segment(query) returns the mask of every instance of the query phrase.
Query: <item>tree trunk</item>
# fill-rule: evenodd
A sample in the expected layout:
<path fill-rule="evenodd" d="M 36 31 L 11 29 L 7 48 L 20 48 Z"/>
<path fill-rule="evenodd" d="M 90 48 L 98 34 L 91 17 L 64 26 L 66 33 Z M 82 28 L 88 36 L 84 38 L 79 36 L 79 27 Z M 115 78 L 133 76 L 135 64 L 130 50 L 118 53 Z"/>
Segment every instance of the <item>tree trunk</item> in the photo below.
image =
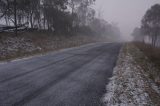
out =
<path fill-rule="evenodd" d="M 31 10 L 30 17 L 30 24 L 32 29 L 33 27 L 33 20 L 32 17 L 33 19 L 33 14 Z"/>
<path fill-rule="evenodd" d="M 18 1 L 14 0 L 14 18 L 15 30 L 15 36 L 17 36 L 17 2 Z"/>
<path fill-rule="evenodd" d="M 41 29 L 41 20 L 39 16 L 38 21 L 38 28 Z"/>
<path fill-rule="evenodd" d="M 46 27 L 45 28 L 46 25 L 46 19 L 44 15 L 44 21 L 43 26 L 45 31 Z"/>
<path fill-rule="evenodd" d="M 152 46 L 155 47 L 156 47 L 157 37 L 156 33 L 155 35 L 152 36 Z"/>
<path fill-rule="evenodd" d="M 9 23 L 8 18 L 5 14 L 5 19 L 6 25 L 10 26 L 9 25 Z"/>

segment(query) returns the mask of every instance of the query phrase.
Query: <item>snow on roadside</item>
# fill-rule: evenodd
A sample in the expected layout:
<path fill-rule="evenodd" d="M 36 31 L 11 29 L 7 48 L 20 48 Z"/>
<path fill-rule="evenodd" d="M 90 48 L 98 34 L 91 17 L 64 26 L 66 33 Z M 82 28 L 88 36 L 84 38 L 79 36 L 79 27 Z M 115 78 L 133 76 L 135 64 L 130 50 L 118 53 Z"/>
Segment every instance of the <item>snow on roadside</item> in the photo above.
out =
<path fill-rule="evenodd" d="M 121 50 L 119 56 L 119 61 L 118 59 L 117 65 L 114 70 L 113 76 L 110 80 L 110 82 L 107 86 L 107 92 L 104 97 L 103 100 L 104 104 L 107 106 L 156 106 L 160 105 L 160 104 L 157 103 L 157 104 L 154 103 L 152 97 L 151 99 L 151 95 L 146 88 L 149 88 L 149 90 L 156 92 L 156 95 L 160 96 L 158 88 L 152 81 L 149 77 L 145 77 L 148 76 L 147 74 L 135 60 L 130 50 L 130 47 L 127 43 Z"/>
<path fill-rule="evenodd" d="M 31 56 L 37 54 L 43 54 L 48 52 L 60 50 L 61 49 L 75 47 L 91 43 L 95 43 L 97 42 L 104 41 L 104 39 L 100 38 L 95 36 L 91 38 L 90 36 L 83 36 L 79 35 L 75 36 L 67 36 L 69 37 L 63 36 L 57 36 L 59 35 L 52 36 L 52 34 L 43 33 L 35 32 L 27 32 L 20 34 L 17 36 L 13 36 L 9 33 L 5 33 L 0 36 L 0 61 L 7 60 L 11 60 L 17 58 L 26 57 Z"/>
<path fill-rule="evenodd" d="M 6 38 L 0 41 L 0 56 L 1 58 L 5 57 L 9 55 L 9 56 L 14 55 L 18 52 L 30 52 L 35 51 L 40 49 L 34 45 L 29 39 L 26 39 L 22 37 L 6 37 Z"/>

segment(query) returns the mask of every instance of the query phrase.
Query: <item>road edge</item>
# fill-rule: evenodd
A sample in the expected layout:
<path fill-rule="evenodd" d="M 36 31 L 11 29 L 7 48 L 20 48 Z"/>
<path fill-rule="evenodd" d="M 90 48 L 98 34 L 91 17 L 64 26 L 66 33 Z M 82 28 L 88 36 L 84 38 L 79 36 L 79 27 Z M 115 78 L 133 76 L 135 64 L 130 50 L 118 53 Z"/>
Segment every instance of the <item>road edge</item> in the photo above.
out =
<path fill-rule="evenodd" d="M 144 70 L 143 65 L 144 64 L 139 64 L 139 61 L 136 60 L 136 58 L 141 58 L 141 56 L 145 58 L 148 58 L 142 55 L 144 55 L 144 54 L 140 52 L 141 51 L 132 44 L 126 43 L 128 44 L 123 45 L 123 46 L 120 51 L 118 58 L 116 67 L 115 67 L 113 72 L 113 76 L 110 80 L 109 84 L 106 87 L 107 92 L 106 93 L 102 99 L 104 105 L 109 106 L 125 106 L 129 105 L 134 106 L 158 106 L 160 103 L 159 101 L 160 97 L 160 92 L 158 87 L 154 81 L 149 77 L 149 74 L 147 70 Z M 145 61 L 149 64 L 150 64 L 149 61 Z M 150 66 L 145 66 L 148 67 Z"/>

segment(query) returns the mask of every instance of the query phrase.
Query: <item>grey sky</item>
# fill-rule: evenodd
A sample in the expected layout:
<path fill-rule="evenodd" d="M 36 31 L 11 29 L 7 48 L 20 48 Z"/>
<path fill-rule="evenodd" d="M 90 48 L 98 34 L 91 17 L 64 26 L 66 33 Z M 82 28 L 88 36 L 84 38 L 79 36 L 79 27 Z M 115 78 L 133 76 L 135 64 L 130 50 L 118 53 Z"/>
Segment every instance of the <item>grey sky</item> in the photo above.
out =
<path fill-rule="evenodd" d="M 130 38 L 130 34 L 135 27 L 140 26 L 140 24 L 141 20 L 148 8 L 149 8 L 153 5 L 157 3 L 160 3 L 160 0 L 97 0 L 95 5 L 97 10 L 102 12 L 104 14 L 102 15 L 104 19 L 110 22 L 116 22 L 120 28 L 122 33 L 126 38 Z"/>

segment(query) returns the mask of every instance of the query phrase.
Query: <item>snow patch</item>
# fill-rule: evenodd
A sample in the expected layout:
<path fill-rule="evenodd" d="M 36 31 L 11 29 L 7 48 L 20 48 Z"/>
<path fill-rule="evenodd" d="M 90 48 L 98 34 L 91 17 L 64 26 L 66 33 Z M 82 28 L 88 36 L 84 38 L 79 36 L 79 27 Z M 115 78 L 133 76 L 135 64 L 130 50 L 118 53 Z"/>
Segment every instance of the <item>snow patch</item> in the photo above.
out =
<path fill-rule="evenodd" d="M 104 97 L 103 100 L 104 104 L 107 106 L 154 106 L 153 103 L 146 90 L 146 86 L 152 86 L 153 89 L 158 93 L 159 93 L 159 89 L 158 88 L 150 79 L 146 79 L 146 77 L 144 77 L 146 73 L 144 71 L 136 62 L 134 58 L 128 51 L 128 46 L 124 46 L 121 51 L 119 57 L 119 61 L 118 59 L 117 65 L 114 69 L 113 76 L 110 80 L 110 82 L 106 87 L 107 92 Z"/>
<path fill-rule="evenodd" d="M 22 37 L 6 37 L 5 39 L 1 40 L 0 45 L 0 54 L 1 58 L 8 56 L 11 56 L 17 54 L 19 51 L 19 53 L 22 52 L 22 53 L 36 51 L 36 50 L 40 50 L 40 48 L 36 47 L 30 40 Z"/>

